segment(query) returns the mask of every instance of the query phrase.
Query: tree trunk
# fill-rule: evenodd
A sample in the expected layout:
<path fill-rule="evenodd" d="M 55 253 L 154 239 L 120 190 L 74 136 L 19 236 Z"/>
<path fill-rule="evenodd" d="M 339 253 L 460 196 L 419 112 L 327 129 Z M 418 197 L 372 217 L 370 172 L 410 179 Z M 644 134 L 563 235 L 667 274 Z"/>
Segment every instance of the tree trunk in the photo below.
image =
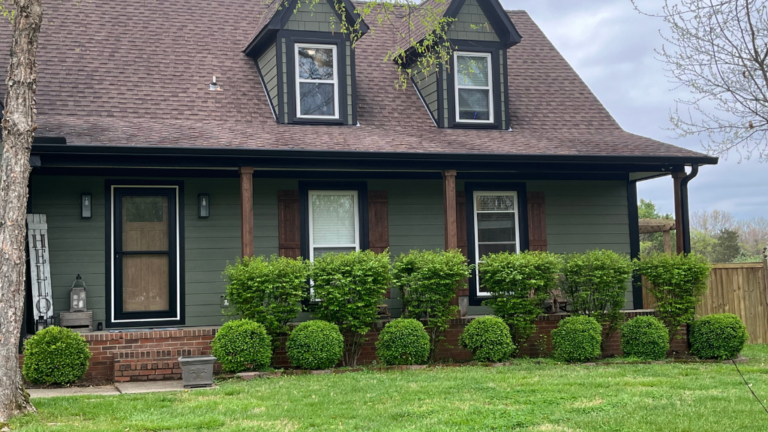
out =
<path fill-rule="evenodd" d="M 0 426 L 15 415 L 34 410 L 24 389 L 18 362 L 18 348 L 24 305 L 26 215 L 30 169 L 29 161 L 35 125 L 35 101 L 37 70 L 36 58 L 39 33 L 42 21 L 42 9 L 41 0 L 13 0 L 16 12 L 13 22 L 13 35 L 8 72 L 4 117 L 2 122 L 3 142 L 3 155 L 0 167 L 0 238 Z"/>

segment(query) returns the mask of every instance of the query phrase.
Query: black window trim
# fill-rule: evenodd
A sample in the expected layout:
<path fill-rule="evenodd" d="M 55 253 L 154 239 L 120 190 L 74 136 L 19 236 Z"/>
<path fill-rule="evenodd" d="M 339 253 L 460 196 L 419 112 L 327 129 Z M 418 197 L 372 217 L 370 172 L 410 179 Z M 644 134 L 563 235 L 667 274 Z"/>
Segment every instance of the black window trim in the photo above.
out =
<path fill-rule="evenodd" d="M 287 122 L 293 124 L 299 124 L 344 125 L 348 124 L 346 54 L 346 45 L 347 39 L 344 34 L 333 34 L 322 32 L 287 30 L 281 30 L 277 40 L 278 45 L 284 38 L 286 43 L 285 64 L 287 68 L 287 91 L 282 90 L 282 80 L 278 80 L 280 95 L 287 93 L 288 103 Z M 336 69 L 338 73 L 337 88 L 337 96 L 339 107 L 338 118 L 315 118 L 299 117 L 297 113 L 296 92 L 295 47 L 296 43 L 301 44 L 326 45 L 336 45 Z M 354 49 L 350 49 L 350 60 L 352 79 L 353 124 L 357 122 L 357 117 L 354 108 L 357 102 L 354 76 L 355 72 Z"/>
<path fill-rule="evenodd" d="M 185 325 L 185 258 L 184 181 L 162 180 L 129 179 L 127 180 L 105 180 L 105 302 L 106 316 L 105 323 L 107 328 L 147 327 L 152 326 Z M 140 189 L 144 186 L 153 186 L 173 188 L 178 188 L 178 201 L 172 209 L 175 214 L 177 206 L 179 211 L 174 218 L 170 218 L 171 228 L 170 236 L 178 246 L 178 256 L 170 255 L 172 261 L 169 265 L 173 268 L 178 268 L 177 279 L 172 280 L 178 284 L 178 294 L 172 289 L 169 304 L 178 304 L 178 313 L 179 319 L 173 319 L 176 315 L 176 310 L 172 308 L 167 312 L 121 312 L 118 308 L 122 303 L 121 296 L 116 292 L 113 300 L 112 291 L 112 272 L 115 259 L 112 252 L 113 230 L 112 232 L 113 202 L 112 191 L 114 186 L 127 189 L 136 186 Z M 119 269 L 115 268 L 115 281 L 120 277 Z M 115 234 L 120 225 L 116 219 L 115 228 Z M 115 300 L 114 318 L 112 312 L 112 304 Z M 122 321 L 125 319 L 135 319 L 135 321 Z M 151 193 L 151 189 L 145 188 L 147 193 Z M 120 320 L 114 323 L 113 318 Z"/>
<path fill-rule="evenodd" d="M 517 192 L 518 198 L 517 202 L 518 208 L 519 237 L 520 251 L 527 251 L 529 247 L 528 224 L 527 189 L 527 184 L 522 182 L 466 182 L 464 186 L 466 207 L 467 245 L 467 254 L 469 263 L 473 265 L 477 265 L 475 238 L 474 213 L 475 209 L 474 192 L 497 191 L 504 191 Z M 469 304 L 473 306 L 481 306 L 483 301 L 491 297 L 486 296 L 478 296 L 475 289 L 476 281 L 476 272 L 473 271 L 468 283 L 469 293 Z"/>
<path fill-rule="evenodd" d="M 452 128 L 483 129 L 498 129 L 502 127 L 502 111 L 508 112 L 507 96 L 502 107 L 500 92 L 507 89 L 508 73 L 505 67 L 505 84 L 501 86 L 499 75 L 499 51 L 504 49 L 500 43 L 494 42 L 459 40 L 450 40 L 454 47 L 451 59 L 451 66 L 446 74 L 448 91 L 448 110 L 447 127 Z M 454 62 L 457 52 L 491 54 L 491 64 L 493 116 L 493 121 L 485 123 L 456 121 L 457 102 L 456 97 L 456 82 Z"/>

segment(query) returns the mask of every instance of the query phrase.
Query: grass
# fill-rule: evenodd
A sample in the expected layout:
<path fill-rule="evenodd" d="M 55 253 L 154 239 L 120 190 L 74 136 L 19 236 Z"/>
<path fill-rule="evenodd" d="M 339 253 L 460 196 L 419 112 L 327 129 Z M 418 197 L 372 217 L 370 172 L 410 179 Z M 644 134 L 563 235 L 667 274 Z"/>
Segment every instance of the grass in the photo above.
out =
<path fill-rule="evenodd" d="M 198 431 L 205 430 L 228 431 L 509 431 L 768 431 L 768 416 L 753 398 L 732 365 L 714 364 L 679 364 L 579 366 L 526 360 L 507 367 L 491 368 L 475 367 L 434 369 L 398 372 L 365 372 L 337 375 L 306 375 L 244 382 L 235 380 L 220 383 L 217 390 L 95 397 L 89 396 L 34 399 L 40 413 L 18 417 L 11 424 L 14 431 Z M 751 345 L 742 352 L 751 361 L 740 368 L 759 396 L 768 400 L 768 345 Z"/>

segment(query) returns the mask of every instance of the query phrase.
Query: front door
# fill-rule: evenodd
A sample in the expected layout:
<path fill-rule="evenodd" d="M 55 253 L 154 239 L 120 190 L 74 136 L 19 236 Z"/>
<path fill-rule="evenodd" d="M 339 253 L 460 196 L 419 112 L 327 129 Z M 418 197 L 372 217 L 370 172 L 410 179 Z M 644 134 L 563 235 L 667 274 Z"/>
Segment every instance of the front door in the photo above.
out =
<path fill-rule="evenodd" d="M 113 240 L 113 284 L 114 290 L 112 298 L 113 316 L 112 322 L 117 324 L 126 323 L 153 325 L 153 321 L 180 321 L 178 270 L 179 251 L 177 225 L 177 199 L 178 187 L 123 187 L 113 186 Z"/>

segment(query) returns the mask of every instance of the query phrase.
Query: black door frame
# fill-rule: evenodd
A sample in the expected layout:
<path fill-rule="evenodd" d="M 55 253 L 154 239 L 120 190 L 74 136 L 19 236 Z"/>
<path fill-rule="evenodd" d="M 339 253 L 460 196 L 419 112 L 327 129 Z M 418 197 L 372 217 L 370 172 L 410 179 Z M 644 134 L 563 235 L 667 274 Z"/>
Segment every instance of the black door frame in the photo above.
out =
<path fill-rule="evenodd" d="M 184 325 L 184 218 L 183 182 L 173 181 L 132 181 L 106 181 L 106 208 L 106 289 L 107 327 L 125 327 L 165 325 Z M 158 253 L 167 253 L 169 257 L 169 310 L 150 312 L 122 312 L 122 255 L 135 253 L 121 251 L 122 235 L 122 196 L 167 196 L 169 205 L 169 245 L 168 252 L 154 252 Z M 136 254 L 146 254 L 148 251 L 141 251 Z"/>

